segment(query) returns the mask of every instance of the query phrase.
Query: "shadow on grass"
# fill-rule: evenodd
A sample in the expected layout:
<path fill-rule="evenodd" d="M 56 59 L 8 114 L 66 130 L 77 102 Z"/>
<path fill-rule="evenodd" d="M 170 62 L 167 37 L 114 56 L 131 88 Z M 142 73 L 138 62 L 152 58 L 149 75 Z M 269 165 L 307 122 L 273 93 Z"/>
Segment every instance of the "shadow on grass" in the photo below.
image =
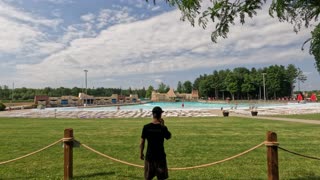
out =
<path fill-rule="evenodd" d="M 320 178 L 320 176 L 303 176 L 305 177 L 292 178 L 289 180 L 319 180 Z"/>
<path fill-rule="evenodd" d="M 138 180 L 144 179 L 143 174 L 141 174 L 143 175 L 139 177 L 133 176 L 119 176 L 119 177 L 127 179 L 140 179 Z"/>
<path fill-rule="evenodd" d="M 74 176 L 73 179 L 83 179 L 92 178 L 96 178 L 100 176 L 101 177 L 109 176 L 111 175 L 115 175 L 115 172 L 98 172 L 100 173 L 95 173 L 86 175 L 78 176 Z"/>

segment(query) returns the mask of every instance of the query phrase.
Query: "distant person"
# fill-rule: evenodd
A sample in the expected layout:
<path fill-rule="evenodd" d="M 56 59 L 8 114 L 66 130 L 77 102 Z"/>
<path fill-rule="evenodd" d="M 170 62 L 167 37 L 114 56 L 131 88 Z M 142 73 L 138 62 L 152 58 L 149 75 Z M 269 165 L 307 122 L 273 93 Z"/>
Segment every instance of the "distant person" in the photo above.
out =
<path fill-rule="evenodd" d="M 312 102 L 316 102 L 317 101 L 317 97 L 315 93 L 312 93 L 311 97 L 310 98 L 310 99 Z"/>
<path fill-rule="evenodd" d="M 184 108 L 184 103 L 182 103 L 182 108 Z"/>
<path fill-rule="evenodd" d="M 301 91 L 297 96 L 298 103 L 303 101 L 304 99 L 304 97 Z"/>
<path fill-rule="evenodd" d="M 144 125 L 142 132 L 141 138 L 140 149 L 140 159 L 145 160 L 144 171 L 144 176 L 145 180 L 152 180 L 155 176 L 159 179 L 168 179 L 168 171 L 165 151 L 164 148 L 164 139 L 171 139 L 171 134 L 168 130 L 166 126 L 164 125 L 164 121 L 161 117 L 164 111 L 159 107 L 157 106 L 153 108 L 152 113 L 153 118 L 151 123 Z M 145 139 L 147 139 L 148 143 L 146 154 L 146 156 L 144 156 Z"/>

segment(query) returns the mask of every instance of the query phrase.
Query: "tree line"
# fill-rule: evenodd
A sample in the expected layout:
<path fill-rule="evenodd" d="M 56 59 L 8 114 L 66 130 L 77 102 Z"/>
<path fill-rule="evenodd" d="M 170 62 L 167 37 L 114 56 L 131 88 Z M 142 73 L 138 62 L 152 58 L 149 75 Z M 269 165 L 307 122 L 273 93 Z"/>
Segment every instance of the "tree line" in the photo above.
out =
<path fill-rule="evenodd" d="M 125 96 L 129 96 L 131 94 L 138 94 L 139 97 L 144 97 L 146 96 L 146 92 L 145 88 L 139 89 L 134 89 L 134 90 L 130 88 L 126 89 L 116 88 L 106 88 L 102 87 L 96 88 L 91 88 L 85 89 L 76 87 L 70 88 L 61 87 L 57 88 L 46 87 L 42 89 L 26 88 L 27 87 L 17 88 L 13 89 L 15 90 L 9 89 L 9 87 L 5 85 L 4 86 L 0 86 L 0 100 L 12 100 L 19 101 L 24 100 L 33 100 L 35 95 L 47 95 L 51 97 L 72 96 L 78 96 L 80 92 L 81 93 L 86 93 L 93 96 L 110 96 L 113 94 L 117 94 Z"/>
<path fill-rule="evenodd" d="M 303 83 L 307 78 L 300 69 L 291 64 L 286 67 L 281 65 L 272 65 L 268 67 L 258 69 L 254 68 L 250 70 L 244 67 L 239 67 L 232 70 L 226 69 L 228 70 L 213 71 L 213 73 L 208 75 L 207 74 L 201 75 L 196 79 L 193 85 L 193 88 L 199 90 L 200 97 L 213 97 L 217 99 L 224 99 L 228 97 L 233 99 L 264 99 L 264 94 L 266 95 L 266 99 L 275 99 L 279 97 L 292 97 L 293 91 L 296 82 Z"/>
<path fill-rule="evenodd" d="M 235 99 L 264 99 L 264 94 L 266 94 L 266 99 L 275 99 L 279 97 L 291 97 L 296 83 L 299 84 L 304 82 L 307 78 L 300 69 L 291 64 L 286 67 L 281 65 L 271 65 L 271 66 L 258 69 L 254 68 L 248 69 L 244 67 L 238 67 L 231 70 L 227 69 L 218 71 L 216 70 L 211 73 L 213 74 L 203 74 L 196 78 L 193 83 L 190 81 L 179 81 L 176 88 L 173 86 L 177 93 L 190 93 L 194 90 L 198 90 L 200 98 L 205 98 L 224 99 L 228 98 Z M 86 92 L 90 95 L 96 96 L 110 96 L 113 94 L 117 94 L 127 96 L 131 94 L 136 94 L 141 98 L 151 98 L 152 91 L 155 90 L 160 93 L 166 93 L 170 88 L 170 86 L 163 83 L 160 83 L 157 88 L 150 86 L 146 89 L 144 87 L 140 89 L 134 89 L 130 88 L 126 89 L 116 88 L 103 88 L 105 87 L 83 89 L 78 87 L 68 88 L 63 87 L 55 88 L 47 87 L 42 89 L 26 88 L 27 87 L 13 89 L 14 91 L 5 85 L 0 87 L 0 100 L 14 100 L 18 101 L 25 100 L 29 100 L 33 99 L 35 95 L 47 95 L 51 97 L 57 97 L 70 95 L 75 96 L 82 92 Z"/>

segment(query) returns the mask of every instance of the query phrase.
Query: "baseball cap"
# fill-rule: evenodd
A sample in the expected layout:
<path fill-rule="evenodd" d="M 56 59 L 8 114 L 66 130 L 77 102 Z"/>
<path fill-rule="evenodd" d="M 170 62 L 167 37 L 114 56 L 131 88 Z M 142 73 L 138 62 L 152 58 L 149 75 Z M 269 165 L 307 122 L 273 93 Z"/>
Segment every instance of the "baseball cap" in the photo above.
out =
<path fill-rule="evenodd" d="M 160 108 L 162 107 L 156 106 L 152 109 L 152 112 L 158 112 L 163 113 L 164 111 Z"/>

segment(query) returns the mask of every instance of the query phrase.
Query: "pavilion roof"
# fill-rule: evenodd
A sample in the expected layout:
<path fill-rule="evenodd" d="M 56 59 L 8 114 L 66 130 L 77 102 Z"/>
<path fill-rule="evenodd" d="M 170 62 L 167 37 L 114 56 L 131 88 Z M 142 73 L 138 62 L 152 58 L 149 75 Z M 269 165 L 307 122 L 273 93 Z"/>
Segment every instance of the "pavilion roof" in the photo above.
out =
<path fill-rule="evenodd" d="M 174 92 L 173 88 L 169 88 L 171 89 L 167 92 L 168 97 L 172 98 L 173 97 L 177 97 L 175 93 Z"/>

